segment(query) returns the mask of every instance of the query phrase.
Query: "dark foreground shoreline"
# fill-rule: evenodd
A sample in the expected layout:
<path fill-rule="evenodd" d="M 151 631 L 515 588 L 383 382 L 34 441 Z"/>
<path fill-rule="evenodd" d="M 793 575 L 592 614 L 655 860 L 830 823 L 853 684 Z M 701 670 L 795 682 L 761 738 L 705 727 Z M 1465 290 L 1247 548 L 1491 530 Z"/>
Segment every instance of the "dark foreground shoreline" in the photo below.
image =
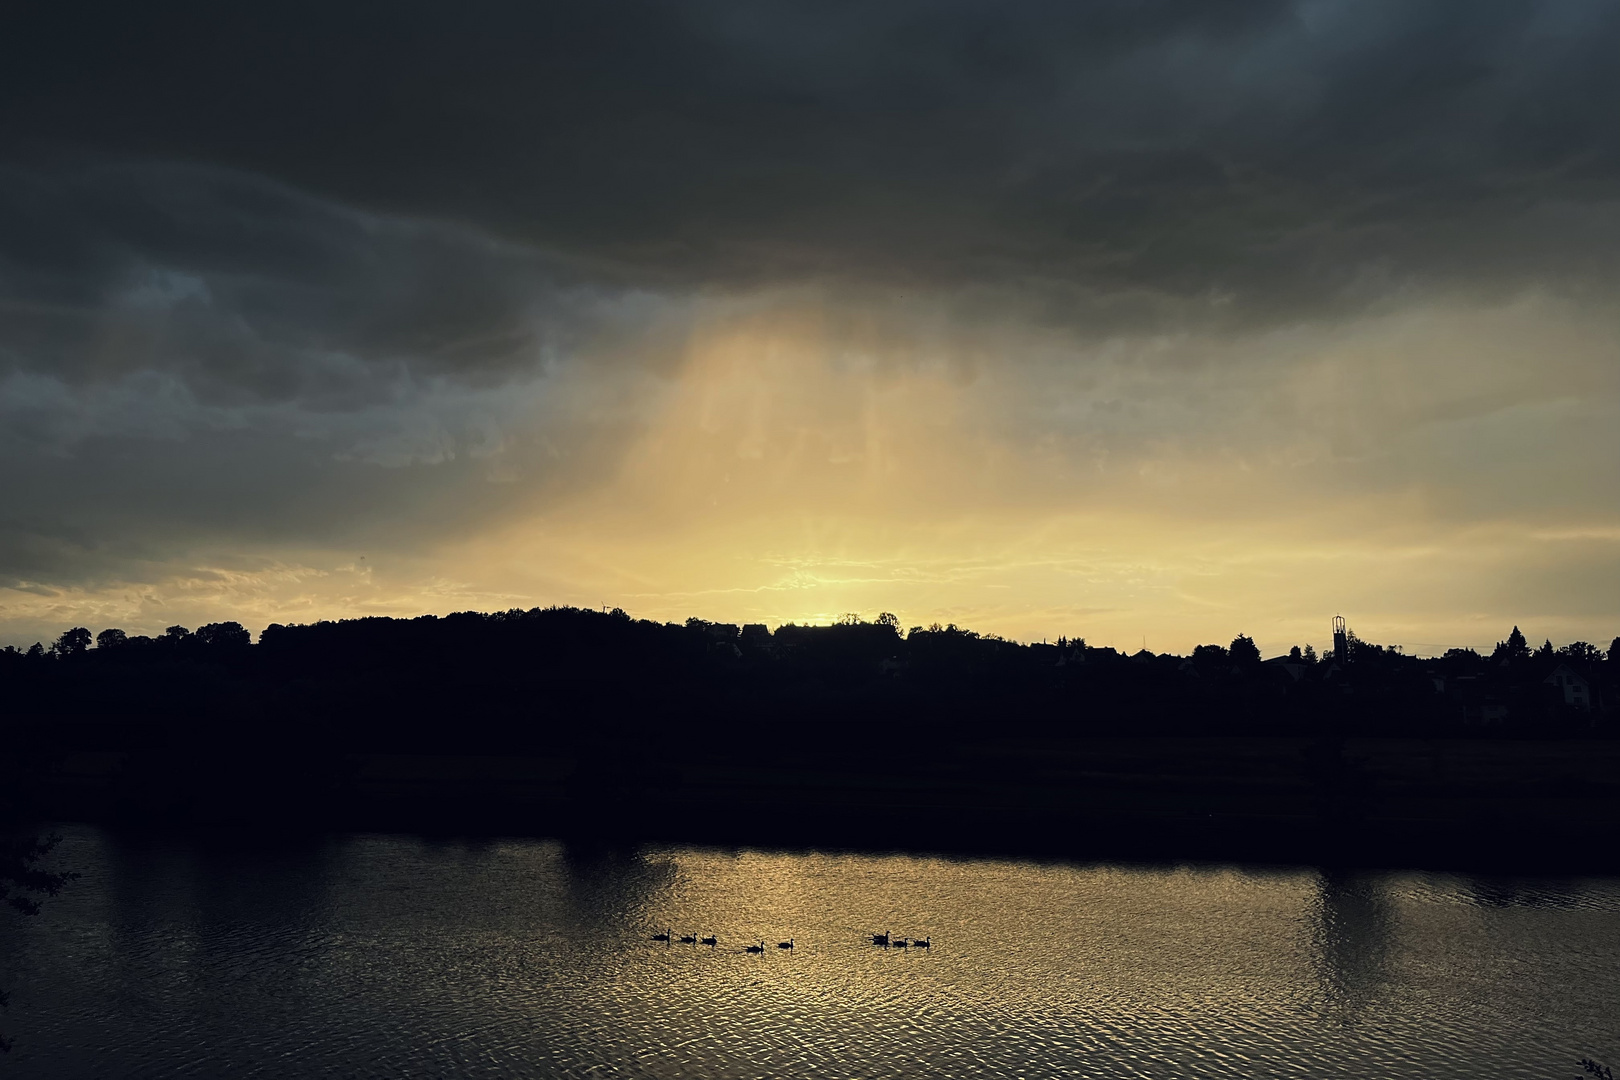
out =
<path fill-rule="evenodd" d="M 1266 661 L 1246 636 L 1181 657 L 1094 647 L 1076 638 L 1027 645 L 948 626 L 902 630 L 893 615 L 823 626 L 650 623 L 620 612 L 538 609 L 406 619 L 371 618 L 266 628 L 257 641 L 235 622 L 171 628 L 157 639 L 73 628 L 49 652 L 0 653 L 0 754 L 26 758 L 35 816 L 106 824 L 555 836 L 586 843 L 657 842 L 1028 855 L 1085 860 L 1197 860 L 1589 872 L 1620 870 L 1620 661 L 1585 643 L 1534 650 L 1516 630 L 1489 658 L 1464 650 L 1424 659 L 1338 635 L 1332 659 L 1302 649 Z"/>
<path fill-rule="evenodd" d="M 579 844 L 673 843 L 1143 862 L 1235 862 L 1555 874 L 1620 872 L 1620 744 L 1611 740 L 1311 739 L 1218 737 L 982 741 L 924 754 L 831 754 L 771 762 L 694 751 L 582 756 L 358 753 L 320 758 L 210 758 L 161 750 L 69 753 L 35 794 L 41 817 L 122 827 L 225 827 L 263 831 L 354 831 L 558 837 Z"/>

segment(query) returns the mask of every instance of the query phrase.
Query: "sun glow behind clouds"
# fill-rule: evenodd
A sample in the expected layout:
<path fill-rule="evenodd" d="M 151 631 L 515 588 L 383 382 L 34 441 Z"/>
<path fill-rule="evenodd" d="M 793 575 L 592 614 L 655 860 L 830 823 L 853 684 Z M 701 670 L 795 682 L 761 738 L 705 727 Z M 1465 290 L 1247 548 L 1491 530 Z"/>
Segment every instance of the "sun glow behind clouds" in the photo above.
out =
<path fill-rule="evenodd" d="M 1323 638 L 1327 616 L 1347 610 L 1369 638 L 1429 644 L 1489 644 L 1515 621 L 1535 635 L 1606 640 L 1620 602 L 1620 513 L 1589 494 L 1620 489 L 1614 325 L 1608 317 L 1532 295 L 1500 307 L 1426 304 L 1342 324 L 1298 325 L 1256 334 L 1092 337 L 1018 316 L 968 320 L 952 315 L 949 299 L 867 298 L 858 304 L 797 292 L 694 302 L 687 316 L 583 352 L 497 394 L 502 410 L 480 406 L 478 439 L 433 460 L 383 461 L 337 447 L 334 456 L 406 485 L 356 514 L 383 522 L 341 555 L 322 543 L 248 541 L 146 566 L 147 579 L 9 592 L 4 611 L 20 637 L 76 622 L 144 630 L 233 616 L 247 623 L 560 603 L 621 606 L 639 616 L 781 623 L 894 610 L 906 625 L 944 621 L 1026 640 L 1077 634 L 1097 643 L 1179 650 L 1249 632 L 1268 650 Z M 464 407 L 426 396 L 415 413 Z"/>
<path fill-rule="evenodd" d="M 61 5 L 37 5 L 4 37 L 0 217 L 0 640 L 24 645 L 76 624 L 130 629 L 560 603 L 613 604 L 656 618 L 801 619 L 886 610 L 1029 638 L 1065 633 L 1173 649 L 1246 631 L 1270 648 L 1321 635 L 1335 610 L 1383 642 L 1491 643 L 1515 622 L 1535 638 L 1607 640 L 1620 620 L 1620 270 L 1619 6 L 1594 0 L 1557 5 L 1375 5 L 1314 4 L 824 5 L 650 5 L 621 9 L 394 5 L 382 38 L 373 19 L 308 21 L 294 8 L 231 4 L 161 13 L 115 4 L 91 20 Z M 300 43 L 297 65 L 254 51 L 284 32 Z"/>
<path fill-rule="evenodd" d="M 1028 639 L 1064 633 L 1176 649 L 1246 631 L 1275 646 L 1321 638 L 1326 615 L 1347 608 L 1387 640 L 1464 644 L 1494 641 L 1504 620 L 1546 621 L 1553 636 L 1599 636 L 1615 610 L 1613 507 L 1592 506 L 1584 494 L 1616 467 L 1594 452 L 1616 402 L 1603 325 L 1573 326 L 1555 306 L 1532 299 L 1504 312 L 1441 308 L 1249 341 L 1107 341 L 1056 352 L 1049 337 L 1006 327 L 963 335 L 910 336 L 801 303 L 698 325 L 681 368 L 609 482 L 579 498 L 470 541 L 454 558 L 488 582 L 533 582 L 517 591 L 589 604 L 609 602 L 655 618 L 710 617 L 775 623 L 893 609 L 909 624 L 944 620 Z M 1546 540 L 1552 522 L 1583 530 L 1579 544 Z M 1550 352 L 1536 365 L 1518 359 L 1531 339 Z"/>

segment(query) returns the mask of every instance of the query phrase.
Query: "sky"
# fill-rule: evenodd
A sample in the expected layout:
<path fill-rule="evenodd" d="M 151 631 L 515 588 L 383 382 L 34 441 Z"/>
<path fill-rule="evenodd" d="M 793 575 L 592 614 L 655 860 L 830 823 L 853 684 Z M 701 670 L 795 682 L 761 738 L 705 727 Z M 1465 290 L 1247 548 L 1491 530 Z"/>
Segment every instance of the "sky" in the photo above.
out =
<path fill-rule="evenodd" d="M 563 604 L 620 607 L 641 618 L 779 623 L 895 612 L 904 626 L 950 623 L 1007 636 L 1176 651 L 1249 633 L 1267 654 L 1326 639 L 1338 613 L 1364 638 L 1423 651 L 1492 644 L 1517 623 L 1532 640 L 1608 642 L 1620 629 L 1620 5 L 1609 3 L 1145 0 L 1010 4 L 927 2 L 456 3 L 25 3 L 0 39 L 0 644 L 47 642 L 72 625 L 147 633 L 231 618 L 246 625 Z"/>

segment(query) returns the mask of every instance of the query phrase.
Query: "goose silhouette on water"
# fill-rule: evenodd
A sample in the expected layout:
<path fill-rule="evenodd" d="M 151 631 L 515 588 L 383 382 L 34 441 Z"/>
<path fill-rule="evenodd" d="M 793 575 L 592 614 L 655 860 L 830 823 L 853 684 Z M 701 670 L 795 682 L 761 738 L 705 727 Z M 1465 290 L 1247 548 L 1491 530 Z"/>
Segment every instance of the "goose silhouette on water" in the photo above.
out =
<path fill-rule="evenodd" d="M 902 937 L 892 942 L 893 946 L 897 948 L 907 948 L 910 946 L 910 942 L 906 938 Z"/>
<path fill-rule="evenodd" d="M 778 943 L 777 947 L 780 949 L 791 950 L 794 948 L 794 939 L 791 938 L 787 941 Z"/>
<path fill-rule="evenodd" d="M 671 939 L 671 930 L 665 930 L 664 932 L 653 935 L 651 939 L 656 942 L 669 942 Z"/>
<path fill-rule="evenodd" d="M 697 935 L 695 934 L 683 935 L 679 938 L 680 943 L 689 944 L 693 944 L 697 942 Z"/>
<path fill-rule="evenodd" d="M 765 950 L 765 944 L 763 940 L 756 945 L 750 945 L 744 948 L 746 953 L 763 953 Z"/>
<path fill-rule="evenodd" d="M 921 939 L 914 939 L 911 944 L 916 947 L 925 949 L 930 948 L 930 938 L 925 938 Z"/>
<path fill-rule="evenodd" d="M 718 942 L 717 937 L 713 935 L 709 935 L 700 939 L 700 944 L 711 946 L 717 946 Z"/>
<path fill-rule="evenodd" d="M 888 946 L 890 943 L 890 934 L 886 930 L 883 934 L 872 934 L 872 944 L 875 946 Z"/>

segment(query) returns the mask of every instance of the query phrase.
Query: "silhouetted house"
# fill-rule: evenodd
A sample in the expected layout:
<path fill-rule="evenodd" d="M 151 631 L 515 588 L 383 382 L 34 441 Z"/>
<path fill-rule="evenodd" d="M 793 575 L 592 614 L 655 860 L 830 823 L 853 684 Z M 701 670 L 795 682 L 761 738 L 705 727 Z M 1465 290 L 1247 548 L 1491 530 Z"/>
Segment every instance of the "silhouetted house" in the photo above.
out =
<path fill-rule="evenodd" d="M 1450 680 L 1446 696 L 1456 702 L 1460 710 L 1462 723 L 1466 726 L 1490 727 L 1504 724 L 1509 714 L 1508 705 L 1499 698 L 1490 684 L 1473 676 L 1461 676 Z"/>
<path fill-rule="evenodd" d="M 745 624 L 742 628 L 740 636 L 740 642 L 743 648 L 760 651 L 769 651 L 772 644 L 772 637 L 767 624 Z"/>
<path fill-rule="evenodd" d="M 1588 680 L 1566 664 L 1560 664 L 1543 681 L 1560 689 L 1565 705 L 1589 711 L 1593 701 L 1592 688 Z"/>
<path fill-rule="evenodd" d="M 1086 663 L 1085 648 L 1081 647 L 1071 647 L 1066 650 L 1060 649 L 1058 657 L 1054 666 L 1063 667 L 1072 664 L 1084 665 Z"/>
<path fill-rule="evenodd" d="M 1308 669 L 1304 663 L 1295 661 L 1288 655 L 1282 655 L 1265 661 L 1268 670 L 1279 672 L 1287 675 L 1292 682 L 1297 682 L 1301 680 Z"/>

